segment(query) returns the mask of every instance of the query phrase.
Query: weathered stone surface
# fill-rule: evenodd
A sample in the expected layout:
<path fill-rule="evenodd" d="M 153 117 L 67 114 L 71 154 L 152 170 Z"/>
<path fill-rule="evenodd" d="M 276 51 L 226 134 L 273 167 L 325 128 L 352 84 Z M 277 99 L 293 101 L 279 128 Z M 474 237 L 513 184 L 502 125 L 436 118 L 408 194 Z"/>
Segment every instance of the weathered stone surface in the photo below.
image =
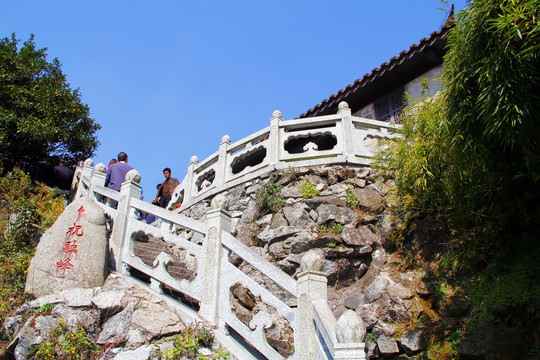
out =
<path fill-rule="evenodd" d="M 154 359 L 157 348 L 153 345 L 144 345 L 140 347 L 133 350 L 123 350 L 118 353 L 112 360 L 147 360 Z"/>
<path fill-rule="evenodd" d="M 421 348 L 421 337 L 422 333 L 419 331 L 411 331 L 413 332 L 409 332 L 402 334 L 402 335 L 399 342 L 406 352 L 411 353 L 418 352 Z"/>
<path fill-rule="evenodd" d="M 336 222 L 343 224 L 349 224 L 355 227 L 358 222 L 358 216 L 355 211 L 347 207 L 339 207 L 337 212 L 336 215 Z"/>
<path fill-rule="evenodd" d="M 318 214 L 317 223 L 322 224 L 335 220 L 338 210 L 338 206 L 331 204 L 321 204 L 317 209 Z"/>
<path fill-rule="evenodd" d="M 380 351 L 382 355 L 388 355 L 395 354 L 399 353 L 399 349 L 397 343 L 389 337 L 385 335 L 382 335 L 377 338 L 377 343 L 379 350 Z"/>
<path fill-rule="evenodd" d="M 383 212 L 385 208 L 385 201 L 383 197 L 377 190 L 370 186 L 362 189 L 355 189 L 353 190 L 357 197 L 358 198 L 359 206 L 366 209 L 371 212 L 378 214 Z"/>
<path fill-rule="evenodd" d="M 104 344 L 108 341 L 111 342 L 120 341 L 124 338 L 127 333 L 130 324 L 134 309 L 134 304 L 130 303 L 124 310 L 110 318 L 109 320 L 105 322 L 96 342 L 99 344 Z"/>
<path fill-rule="evenodd" d="M 316 209 L 322 204 L 332 204 L 332 205 L 345 207 L 347 203 L 343 200 L 337 197 L 333 196 L 319 196 L 313 198 L 304 200 L 305 204 L 306 204 L 312 209 Z"/>
<path fill-rule="evenodd" d="M 249 310 L 253 310 L 256 304 L 256 300 L 255 298 L 249 289 L 241 285 L 239 285 L 234 289 L 233 294 L 243 306 Z"/>
<path fill-rule="evenodd" d="M 254 246 L 258 244 L 257 235 L 260 233 L 261 229 L 256 223 L 249 222 L 251 223 L 245 223 L 240 225 L 237 230 L 237 234 L 236 238 L 240 241 L 246 245 L 250 246 Z"/>
<path fill-rule="evenodd" d="M 329 259 L 344 258 L 351 257 L 355 255 L 355 253 L 354 249 L 350 248 L 342 247 L 336 247 L 334 248 L 327 248 L 323 249 L 323 251 L 325 258 Z"/>
<path fill-rule="evenodd" d="M 394 298 L 405 299 L 409 299 L 413 297 L 414 295 L 411 291 L 400 284 L 392 281 L 393 282 L 390 282 L 387 288 L 387 291 L 390 296 Z"/>
<path fill-rule="evenodd" d="M 83 197 L 70 204 L 51 227 L 44 233 L 36 250 L 36 254 L 31 262 L 28 272 L 25 291 L 38 297 L 59 292 L 66 289 L 81 288 L 91 288 L 103 285 L 107 271 L 107 233 L 104 213 L 95 200 Z M 71 248 L 66 250 L 67 241 L 70 241 Z M 65 269 L 57 267 L 57 264 L 65 264 Z"/>
<path fill-rule="evenodd" d="M 244 224 L 248 223 L 252 223 L 256 218 L 259 212 L 259 210 L 255 202 L 256 201 L 250 201 L 247 207 L 243 213 L 240 219 L 240 223 Z"/>
<path fill-rule="evenodd" d="M 7 338 L 11 338 L 20 328 L 22 324 L 22 320 L 24 319 L 22 315 L 19 315 L 11 317 L 7 317 L 3 323 L 2 332 L 3 337 Z"/>
<path fill-rule="evenodd" d="M 271 224 L 273 215 L 272 214 L 269 214 L 265 215 L 256 220 L 256 224 L 262 228 L 266 227 L 266 226 Z"/>
<path fill-rule="evenodd" d="M 300 254 L 305 252 L 312 248 L 312 240 L 315 239 L 316 235 L 305 231 L 302 231 L 294 236 L 292 240 L 290 249 L 292 254 Z"/>
<path fill-rule="evenodd" d="M 287 226 L 289 225 L 287 221 L 283 215 L 282 211 L 279 212 L 273 215 L 270 226 L 273 229 L 278 228 L 282 226 Z"/>
<path fill-rule="evenodd" d="M 283 212 L 285 218 L 288 222 L 290 226 L 308 227 L 315 226 L 309 215 L 307 211 L 301 207 L 297 206 L 291 207 L 284 207 Z"/>
<path fill-rule="evenodd" d="M 366 288 L 364 296 L 364 301 L 367 303 L 371 303 L 375 301 L 382 296 L 386 289 L 388 283 L 388 279 L 384 277 L 378 277 Z"/>
<path fill-rule="evenodd" d="M 125 290 L 113 291 L 100 291 L 97 295 L 93 297 L 92 302 L 97 308 L 101 310 L 110 315 L 116 314 L 118 312 L 122 309 L 122 300 L 125 295 Z"/>
<path fill-rule="evenodd" d="M 76 288 L 63 291 L 61 294 L 64 297 L 66 305 L 73 307 L 88 307 L 92 305 L 92 301 L 94 290 L 92 289 L 86 289 Z"/>
<path fill-rule="evenodd" d="M 287 226 L 281 226 L 274 229 L 267 227 L 257 236 L 260 245 L 271 244 L 277 241 L 285 240 L 285 239 L 305 230 L 301 227 Z"/>
<path fill-rule="evenodd" d="M 197 220 L 201 219 L 202 217 L 206 215 L 207 211 L 210 206 L 209 202 L 203 201 L 192 206 L 190 210 L 190 216 L 193 218 Z M 232 204 L 229 209 L 232 211 L 237 209 L 233 206 L 238 204 Z"/>
<path fill-rule="evenodd" d="M 301 198 L 302 196 L 300 191 L 299 186 L 295 185 L 290 185 L 286 187 L 285 187 L 281 190 L 281 194 L 283 197 L 290 198 Z"/>
<path fill-rule="evenodd" d="M 273 243 L 268 247 L 269 254 L 276 260 L 281 260 L 287 257 L 290 253 L 291 241 L 293 240 L 289 239 L 284 241 Z"/>
<path fill-rule="evenodd" d="M 354 227 L 350 226 L 344 226 L 343 229 L 341 236 L 342 241 L 347 245 L 352 246 L 360 246 L 367 245 L 366 241 L 365 240 L 362 236 L 359 230 Z"/>
<path fill-rule="evenodd" d="M 169 309 L 167 305 L 163 303 L 156 304 L 152 303 L 146 303 L 145 305 L 137 309 L 133 312 L 131 323 L 136 326 L 149 335 L 150 339 L 162 337 L 162 336 L 178 332 L 184 329 L 185 327 L 179 317 Z"/>
<path fill-rule="evenodd" d="M 365 179 L 355 178 L 350 178 L 352 179 L 348 179 L 344 182 L 346 183 L 355 185 L 356 187 L 363 188 L 365 187 L 367 182 L 366 181 Z"/>

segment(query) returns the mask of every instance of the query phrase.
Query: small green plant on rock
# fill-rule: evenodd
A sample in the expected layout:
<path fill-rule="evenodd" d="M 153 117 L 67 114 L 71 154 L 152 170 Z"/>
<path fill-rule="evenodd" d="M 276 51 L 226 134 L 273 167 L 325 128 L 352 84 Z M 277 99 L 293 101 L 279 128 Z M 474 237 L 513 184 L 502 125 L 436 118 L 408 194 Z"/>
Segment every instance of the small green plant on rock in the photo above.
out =
<path fill-rule="evenodd" d="M 347 191 L 346 192 L 345 201 L 348 207 L 352 208 L 356 208 L 358 207 L 360 202 L 358 197 L 356 193 L 353 189 L 349 188 L 345 190 Z"/>
<path fill-rule="evenodd" d="M 337 235 L 339 236 L 343 231 L 343 225 L 339 223 L 333 222 L 332 223 L 328 225 L 322 224 L 319 225 L 319 234 L 322 235 Z"/>
<path fill-rule="evenodd" d="M 285 201 L 284 197 L 280 193 L 283 187 L 282 185 L 274 183 L 268 183 L 258 190 L 256 196 L 256 203 L 258 207 L 261 211 L 265 213 L 276 212 L 284 205 Z"/>
<path fill-rule="evenodd" d="M 97 359 L 101 352 L 101 348 L 93 340 L 89 339 L 86 331 L 82 328 L 69 328 L 63 319 L 58 319 L 58 325 L 51 329 L 47 337 L 43 339 L 36 345 L 32 348 L 32 353 L 36 359 L 49 360 L 54 360 L 59 359 L 66 360 Z"/>
<path fill-rule="evenodd" d="M 229 359 L 229 353 L 222 348 L 217 349 L 217 351 L 211 355 L 206 356 L 200 353 L 199 351 L 201 347 L 211 348 L 214 338 L 212 331 L 200 324 L 192 324 L 184 329 L 180 334 L 174 337 L 174 348 L 164 353 L 161 353 L 161 358 L 167 360 L 193 359 L 198 360 L 208 360 Z"/>
<path fill-rule="evenodd" d="M 303 199 L 308 199 L 313 198 L 319 195 L 319 190 L 317 190 L 316 186 L 310 182 L 306 179 L 302 182 L 300 190 Z"/>

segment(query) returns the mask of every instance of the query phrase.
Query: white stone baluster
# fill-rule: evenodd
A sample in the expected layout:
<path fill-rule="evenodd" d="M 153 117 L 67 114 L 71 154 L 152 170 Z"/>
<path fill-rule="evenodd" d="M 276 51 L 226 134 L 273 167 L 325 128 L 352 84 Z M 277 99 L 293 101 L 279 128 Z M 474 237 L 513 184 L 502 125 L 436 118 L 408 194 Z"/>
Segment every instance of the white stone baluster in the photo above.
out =
<path fill-rule="evenodd" d="M 281 151 L 280 150 L 279 124 L 282 120 L 282 114 L 279 110 L 275 110 L 272 115 L 272 117 L 270 120 L 270 129 L 268 143 L 268 147 L 269 157 L 268 157 L 270 165 L 272 166 L 278 163 L 280 159 L 280 155 Z"/>
<path fill-rule="evenodd" d="M 344 154 L 349 160 L 354 160 L 355 156 L 354 150 L 353 135 L 354 126 L 352 122 L 351 114 L 351 110 L 346 102 L 343 101 L 338 104 L 338 113 L 341 117 L 342 135 L 343 143 L 344 141 L 343 148 Z"/>
<path fill-rule="evenodd" d="M 320 300 L 327 302 L 327 281 L 326 274 L 321 271 L 324 259 L 320 252 L 316 250 L 310 250 L 304 254 L 301 260 L 301 268 L 302 272 L 298 275 L 298 329 L 295 335 L 295 352 L 300 360 L 315 360 L 317 355 L 317 345 L 315 324 L 313 318 L 313 301 Z"/>
<path fill-rule="evenodd" d="M 75 170 L 70 189 L 70 192 L 68 202 L 72 202 L 75 199 L 76 193 L 78 190 L 79 185 L 80 187 L 80 182 L 84 164 L 82 161 L 79 161 Z"/>
<path fill-rule="evenodd" d="M 101 196 L 95 193 L 94 191 L 94 187 L 98 185 L 100 186 L 104 186 L 106 178 L 106 166 L 102 163 L 98 163 L 95 167 L 95 171 L 91 178 L 91 183 L 89 191 L 89 194 L 94 197 L 97 201 L 101 201 Z"/>
<path fill-rule="evenodd" d="M 90 159 L 85 160 L 82 170 L 81 177 L 79 181 L 76 193 L 74 200 L 77 199 L 85 194 L 85 191 L 83 187 L 83 179 L 85 176 L 88 180 L 89 179 L 91 178 L 94 162 Z"/>
<path fill-rule="evenodd" d="M 337 321 L 336 332 L 336 337 L 339 343 L 334 346 L 334 360 L 347 359 L 357 359 L 361 360 L 366 359 L 364 338 L 365 340 L 366 333 L 366 328 L 362 319 L 352 310 L 347 310 L 341 315 Z"/>
<path fill-rule="evenodd" d="M 121 259 L 121 252 L 124 248 L 128 218 L 135 216 L 135 211 L 130 208 L 130 201 L 132 197 L 138 199 L 140 198 L 142 186 L 140 184 L 141 177 L 137 170 L 133 169 L 126 174 L 126 181 L 122 183 L 120 191 L 120 198 L 118 202 L 117 211 L 110 242 L 110 246 L 111 258 L 114 259 L 114 269 L 118 270 L 123 269 Z"/>
<path fill-rule="evenodd" d="M 231 139 L 228 135 L 224 135 L 221 140 L 219 148 L 218 161 L 215 167 L 215 171 L 216 171 L 214 183 L 217 186 L 222 186 L 227 181 L 228 175 L 228 171 L 227 167 L 228 161 L 228 154 L 227 150 L 231 143 Z"/>
<path fill-rule="evenodd" d="M 231 217 L 227 210 L 228 206 L 228 202 L 224 195 L 220 194 L 211 201 L 211 208 L 207 213 L 207 231 L 206 238 L 203 245 L 204 260 L 203 279 L 203 288 L 200 306 L 199 315 L 215 326 L 219 326 L 219 302 L 221 270 L 221 265 L 223 258 L 222 235 L 222 231 L 230 232 L 231 222 Z"/>
<path fill-rule="evenodd" d="M 198 165 L 199 161 L 198 157 L 194 155 L 190 159 L 186 176 L 185 181 L 184 195 L 183 204 L 191 203 L 192 199 L 192 195 L 195 187 L 195 180 L 194 171 L 196 166 Z"/>

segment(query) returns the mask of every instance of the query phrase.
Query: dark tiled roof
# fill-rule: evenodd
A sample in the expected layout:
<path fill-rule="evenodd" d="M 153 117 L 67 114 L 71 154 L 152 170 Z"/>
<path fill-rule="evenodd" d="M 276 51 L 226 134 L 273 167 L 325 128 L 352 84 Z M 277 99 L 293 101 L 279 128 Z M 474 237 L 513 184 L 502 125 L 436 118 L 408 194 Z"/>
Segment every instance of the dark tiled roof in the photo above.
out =
<path fill-rule="evenodd" d="M 337 112 L 338 104 L 342 101 L 348 102 L 353 112 L 370 103 L 377 97 L 397 86 L 402 85 L 438 65 L 442 63 L 442 58 L 446 52 L 446 35 L 452 26 L 446 23 L 439 31 L 432 32 L 429 38 L 424 38 L 417 44 L 412 45 L 409 50 L 403 51 L 397 56 L 392 58 L 362 77 L 314 107 L 301 115 L 301 118 L 333 114 Z"/>

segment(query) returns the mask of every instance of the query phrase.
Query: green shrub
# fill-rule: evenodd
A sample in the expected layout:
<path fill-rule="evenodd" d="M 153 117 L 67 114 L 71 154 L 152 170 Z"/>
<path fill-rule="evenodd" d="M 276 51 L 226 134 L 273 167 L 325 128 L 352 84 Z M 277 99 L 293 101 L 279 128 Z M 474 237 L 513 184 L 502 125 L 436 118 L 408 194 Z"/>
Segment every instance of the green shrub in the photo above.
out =
<path fill-rule="evenodd" d="M 32 353 L 37 359 L 50 360 L 62 359 L 63 360 L 75 360 L 98 359 L 101 352 L 101 347 L 92 340 L 88 338 L 86 331 L 82 328 L 72 328 L 66 325 L 63 319 L 58 319 L 58 325 L 51 329 L 48 335 L 32 348 Z"/>
<path fill-rule="evenodd" d="M 213 332 L 201 324 L 192 324 L 184 329 L 180 334 L 174 337 L 174 348 L 160 355 L 162 359 L 171 360 L 189 359 L 204 360 L 208 360 L 229 359 L 229 353 L 222 348 L 218 348 L 217 352 L 207 357 L 199 353 L 200 347 L 211 348 L 214 340 Z"/>
<path fill-rule="evenodd" d="M 32 184 L 28 175 L 19 170 L 15 170 L 4 177 L 0 178 L 0 270 L 2 274 L 0 278 L 0 323 L 4 321 L 5 317 L 28 298 L 24 293 L 27 269 L 35 251 L 33 243 L 43 231 L 49 227 L 64 210 L 63 197 L 59 196 L 49 188 L 41 184 Z"/>
<path fill-rule="evenodd" d="M 279 211 L 279 209 L 285 204 L 285 200 L 281 194 L 281 190 L 284 186 L 274 183 L 269 183 L 264 185 L 261 189 L 259 189 L 256 195 L 256 203 L 258 207 L 262 212 L 267 213 Z"/>
<path fill-rule="evenodd" d="M 317 190 L 316 186 L 307 180 L 304 180 L 301 185 L 300 191 L 303 199 L 308 199 L 313 198 L 319 195 L 319 191 Z"/>

